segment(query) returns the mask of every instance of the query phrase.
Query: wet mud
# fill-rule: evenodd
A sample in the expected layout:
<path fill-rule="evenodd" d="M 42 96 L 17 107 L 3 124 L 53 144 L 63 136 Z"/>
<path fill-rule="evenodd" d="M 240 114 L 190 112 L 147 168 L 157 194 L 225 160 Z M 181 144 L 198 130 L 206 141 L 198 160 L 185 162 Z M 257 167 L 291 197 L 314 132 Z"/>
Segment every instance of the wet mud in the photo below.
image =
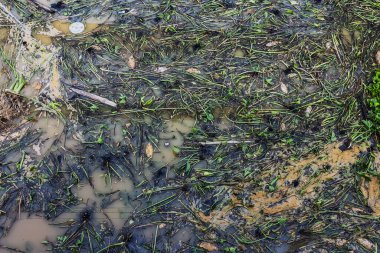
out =
<path fill-rule="evenodd" d="M 380 201 L 378 133 L 369 130 L 369 113 L 366 85 L 377 63 L 376 54 L 380 49 L 377 8 L 372 2 L 296 0 L 291 1 L 112 1 L 0 0 L 0 252 L 229 252 L 374 252 L 378 251 Z M 73 33 L 69 26 L 76 22 L 83 24 L 83 32 Z"/>

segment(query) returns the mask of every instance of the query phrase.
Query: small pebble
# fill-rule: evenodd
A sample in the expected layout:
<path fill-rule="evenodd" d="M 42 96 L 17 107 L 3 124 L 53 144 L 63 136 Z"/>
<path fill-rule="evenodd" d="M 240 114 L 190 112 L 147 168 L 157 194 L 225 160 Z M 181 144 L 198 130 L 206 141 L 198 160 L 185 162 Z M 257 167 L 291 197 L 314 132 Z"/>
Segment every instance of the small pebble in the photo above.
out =
<path fill-rule="evenodd" d="M 76 22 L 72 23 L 69 27 L 70 32 L 74 34 L 79 34 L 83 32 L 85 28 L 84 24 L 80 22 Z"/>

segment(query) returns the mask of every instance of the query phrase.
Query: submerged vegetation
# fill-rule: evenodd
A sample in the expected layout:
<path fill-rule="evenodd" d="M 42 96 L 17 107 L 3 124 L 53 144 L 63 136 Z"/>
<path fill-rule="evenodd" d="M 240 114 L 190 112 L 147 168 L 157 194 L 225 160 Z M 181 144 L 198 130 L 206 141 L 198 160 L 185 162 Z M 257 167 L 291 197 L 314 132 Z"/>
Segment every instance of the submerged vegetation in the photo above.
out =
<path fill-rule="evenodd" d="M 147 252 L 377 252 L 379 243 L 380 191 L 379 177 L 380 83 L 379 61 L 375 57 L 380 49 L 380 2 L 371 0 L 312 0 L 134 1 L 65 0 L 61 1 L 0 0 L 1 14 L 0 43 L 4 48 L 1 54 L 0 105 L 0 251 L 21 252 Z M 71 34 L 69 28 L 71 22 L 83 22 L 86 28 L 82 34 Z M 38 237 L 31 237 L 29 227 L 42 227 L 33 231 Z M 28 240 L 15 240 L 20 233 Z"/>

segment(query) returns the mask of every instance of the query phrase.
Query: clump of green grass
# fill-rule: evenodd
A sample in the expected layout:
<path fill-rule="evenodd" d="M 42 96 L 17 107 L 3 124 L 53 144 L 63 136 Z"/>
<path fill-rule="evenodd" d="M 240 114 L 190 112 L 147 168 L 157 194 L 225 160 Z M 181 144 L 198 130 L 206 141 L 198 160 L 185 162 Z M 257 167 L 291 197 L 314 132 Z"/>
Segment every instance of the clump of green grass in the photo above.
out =
<path fill-rule="evenodd" d="M 368 105 L 370 110 L 369 111 L 368 119 L 363 121 L 363 122 L 366 126 L 372 133 L 379 134 L 380 132 L 380 70 L 376 70 L 372 80 L 372 82 L 367 88 L 369 98 L 367 99 Z"/>
<path fill-rule="evenodd" d="M 9 67 L 14 78 L 14 80 L 12 84 L 10 86 L 10 90 L 11 90 L 16 93 L 19 94 L 26 84 L 26 81 L 23 75 L 17 72 L 15 64 L 15 62 L 9 59 L 8 59 L 3 50 L 0 49 L 0 59 Z"/>

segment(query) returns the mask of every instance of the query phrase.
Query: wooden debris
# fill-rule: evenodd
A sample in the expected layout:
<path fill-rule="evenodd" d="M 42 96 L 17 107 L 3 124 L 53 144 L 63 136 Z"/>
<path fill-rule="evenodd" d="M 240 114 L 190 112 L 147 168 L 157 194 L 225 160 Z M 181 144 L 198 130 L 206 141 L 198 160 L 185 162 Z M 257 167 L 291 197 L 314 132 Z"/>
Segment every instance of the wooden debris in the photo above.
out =
<path fill-rule="evenodd" d="M 91 99 L 107 105 L 112 107 L 117 108 L 117 104 L 114 102 L 107 99 L 91 93 L 81 90 L 75 88 L 71 88 L 72 91 L 80 95 L 87 97 Z"/>

